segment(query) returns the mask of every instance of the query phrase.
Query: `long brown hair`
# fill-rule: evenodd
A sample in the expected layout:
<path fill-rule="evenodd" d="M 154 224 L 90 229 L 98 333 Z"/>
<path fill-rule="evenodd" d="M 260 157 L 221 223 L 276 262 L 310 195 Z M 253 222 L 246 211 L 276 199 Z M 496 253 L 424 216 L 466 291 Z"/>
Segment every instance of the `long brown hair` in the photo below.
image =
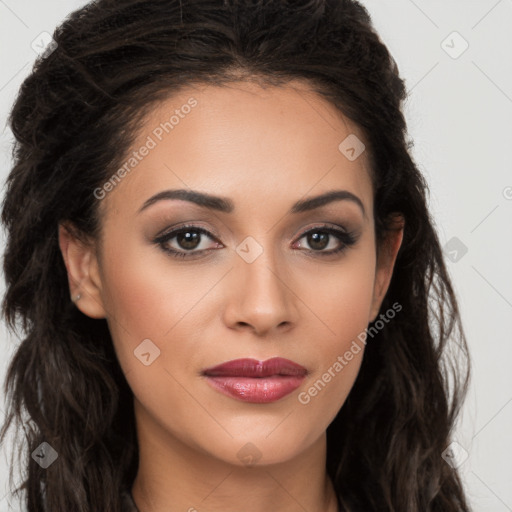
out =
<path fill-rule="evenodd" d="M 403 307 L 396 319 L 369 339 L 361 368 L 351 393 L 327 431 L 328 451 L 327 469 L 342 505 L 349 511 L 452 512 L 469 510 L 459 476 L 443 458 L 468 383 L 469 371 L 466 342 L 455 297 L 434 226 L 427 208 L 427 185 L 410 154 L 402 103 L 407 94 L 396 64 L 372 26 L 368 12 L 354 0 L 98 0 L 71 14 L 52 36 L 58 46 L 39 59 L 20 89 L 9 119 L 15 137 L 14 164 L 8 179 L 1 217 L 8 236 L 3 263 L 7 287 L 2 310 L 10 329 L 22 331 L 22 340 L 10 364 L 5 383 L 9 409 L 0 437 L 1 441 L 13 422 L 23 429 L 25 478 L 20 485 L 28 511 L 121 511 L 120 489 L 130 487 L 138 466 L 132 394 L 117 361 L 106 321 L 85 317 L 70 301 L 67 275 L 58 244 L 58 223 L 71 222 L 79 236 L 97 237 L 101 227 L 95 190 L 114 174 L 135 137 L 140 121 L 156 102 L 193 83 L 221 85 L 240 78 L 278 86 L 294 79 L 302 80 L 363 129 L 371 159 L 376 235 L 378 242 L 391 227 L 391 212 L 401 212 L 405 220 L 404 236 L 382 312 L 397 302 Z M 58 453 L 58 461 L 44 470 L 30 455 L 44 441 Z"/>

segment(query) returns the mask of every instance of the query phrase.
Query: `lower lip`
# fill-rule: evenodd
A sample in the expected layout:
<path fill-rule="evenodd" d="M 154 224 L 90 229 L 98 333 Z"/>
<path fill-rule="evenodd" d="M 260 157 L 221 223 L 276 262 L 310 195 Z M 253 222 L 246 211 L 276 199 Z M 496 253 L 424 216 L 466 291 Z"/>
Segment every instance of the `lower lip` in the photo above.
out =
<path fill-rule="evenodd" d="M 300 386 L 304 379 L 304 376 L 271 376 L 263 378 L 210 376 L 207 376 L 208 383 L 215 389 L 226 395 L 246 402 L 257 403 L 268 403 L 276 401 L 291 393 Z"/>

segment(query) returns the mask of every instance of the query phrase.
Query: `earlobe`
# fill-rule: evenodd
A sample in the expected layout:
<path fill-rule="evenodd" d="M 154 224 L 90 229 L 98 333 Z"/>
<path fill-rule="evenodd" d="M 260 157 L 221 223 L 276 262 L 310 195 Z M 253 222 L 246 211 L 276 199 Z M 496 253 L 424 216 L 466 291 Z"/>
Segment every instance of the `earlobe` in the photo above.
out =
<path fill-rule="evenodd" d="M 373 322 L 376 319 L 385 296 L 388 290 L 390 283 L 399 249 L 402 243 L 404 230 L 404 221 L 403 216 L 399 214 L 394 214 L 391 230 L 387 231 L 384 239 L 378 249 L 378 253 L 374 286 L 374 292 L 372 305 L 369 322 Z"/>
<path fill-rule="evenodd" d="M 89 317 L 98 319 L 107 317 L 101 293 L 101 281 L 98 269 L 98 263 L 95 251 L 95 246 L 91 243 L 85 243 L 76 236 L 75 231 L 69 226 L 61 224 L 58 229 L 59 246 L 61 251 L 67 272 L 71 299 L 80 310 Z"/>

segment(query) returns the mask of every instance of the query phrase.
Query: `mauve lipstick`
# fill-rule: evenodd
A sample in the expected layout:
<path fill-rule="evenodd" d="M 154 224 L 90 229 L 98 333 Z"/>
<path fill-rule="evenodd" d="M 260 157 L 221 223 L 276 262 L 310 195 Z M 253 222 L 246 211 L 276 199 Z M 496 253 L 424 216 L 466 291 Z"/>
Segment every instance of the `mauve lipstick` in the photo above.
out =
<path fill-rule="evenodd" d="M 234 360 L 203 370 L 201 374 L 207 377 L 207 382 L 215 389 L 231 397 L 244 401 L 254 403 L 268 403 L 276 401 L 291 393 L 300 386 L 308 372 L 304 367 L 290 360 L 278 357 L 274 357 L 265 361 L 247 358 Z"/>

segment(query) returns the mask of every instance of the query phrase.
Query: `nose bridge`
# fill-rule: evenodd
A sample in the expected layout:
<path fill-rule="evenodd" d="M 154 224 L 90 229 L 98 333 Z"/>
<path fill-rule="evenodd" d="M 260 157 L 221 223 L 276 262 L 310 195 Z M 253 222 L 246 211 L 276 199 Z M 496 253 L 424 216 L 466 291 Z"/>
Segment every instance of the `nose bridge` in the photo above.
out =
<path fill-rule="evenodd" d="M 231 295 L 233 302 L 230 306 L 230 323 L 237 323 L 250 324 L 256 331 L 266 331 L 285 323 L 293 323 L 295 319 L 295 310 L 293 295 L 290 290 L 285 274 L 283 260 L 276 251 L 271 236 L 265 237 L 261 236 L 258 241 L 252 237 L 248 237 L 242 241 L 236 249 L 236 258 L 232 277 L 236 291 Z"/>
<path fill-rule="evenodd" d="M 284 295 L 284 284 L 279 272 L 282 271 L 282 265 L 278 265 L 274 249 L 268 242 L 262 249 L 261 254 L 255 258 L 255 260 L 250 262 L 242 258 L 237 264 L 241 272 L 246 283 L 248 295 L 256 298 L 263 295 L 269 298 L 276 299 Z"/>

